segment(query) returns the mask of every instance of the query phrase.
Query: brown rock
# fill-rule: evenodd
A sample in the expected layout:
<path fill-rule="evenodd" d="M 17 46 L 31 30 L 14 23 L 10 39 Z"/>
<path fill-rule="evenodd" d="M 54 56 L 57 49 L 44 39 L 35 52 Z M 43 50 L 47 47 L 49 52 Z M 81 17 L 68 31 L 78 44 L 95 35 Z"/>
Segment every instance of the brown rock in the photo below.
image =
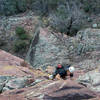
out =
<path fill-rule="evenodd" d="M 25 63 L 24 66 L 21 66 L 21 62 L 24 62 L 24 60 L 18 57 L 14 56 L 9 53 L 6 52 L 2 50 L 0 50 L 0 67 L 1 71 L 0 69 L 0 75 L 9 76 L 17 76 L 17 77 L 21 76 L 19 77 L 24 76 L 30 75 L 34 77 L 32 69 L 29 69 L 29 65 L 28 67 L 25 67 Z"/>
<path fill-rule="evenodd" d="M 96 96 L 96 94 L 89 90 L 85 87 L 76 83 L 76 82 L 69 80 L 65 81 L 66 82 L 62 81 L 61 83 L 61 81 L 50 86 L 45 89 L 46 93 L 45 92 L 44 100 L 76 100 L 87 99 L 92 98 Z"/>
<path fill-rule="evenodd" d="M 28 100 L 24 98 L 23 97 L 18 95 L 6 96 L 0 95 L 0 100 Z"/>
<path fill-rule="evenodd" d="M 51 74 L 55 71 L 55 68 L 52 66 L 47 66 L 46 70 L 45 71 L 46 73 Z"/>
<path fill-rule="evenodd" d="M 82 100 L 84 99 L 89 100 L 87 99 L 94 100 L 99 100 L 97 94 L 98 96 L 98 94 L 90 90 L 82 85 L 75 82 L 75 81 L 79 75 L 84 74 L 84 72 L 82 71 L 76 71 L 74 74 L 74 78 L 73 80 L 67 79 L 69 80 L 57 80 L 51 81 L 53 80 L 48 80 L 46 79 L 33 86 L 25 88 L 12 90 L 6 91 L 0 95 L 0 100 L 42 100 L 40 99 L 45 100 Z M 23 62 L 23 59 L 21 59 L 10 54 L 5 52 L 5 51 L 0 50 L 0 66 L 1 70 L 0 71 L 0 75 L 4 75 L 17 76 L 25 76 L 30 75 L 36 78 L 47 76 L 52 73 L 53 69 L 49 67 L 48 66 L 48 70 L 45 71 L 48 73 L 43 72 L 40 70 L 34 70 L 30 69 L 25 66 L 27 64 L 23 63 L 22 65 L 25 65 L 23 66 L 22 67 L 20 62 Z M 30 78 L 28 81 L 28 83 L 34 82 L 32 81 L 34 80 Z M 34 72 L 34 76 L 33 74 Z"/>
<path fill-rule="evenodd" d="M 9 65 L 16 66 L 20 66 L 20 62 L 24 60 L 20 58 L 12 55 L 11 54 L 6 52 L 2 50 L 0 50 L 0 67 L 3 66 Z"/>
<path fill-rule="evenodd" d="M 84 99 L 89 100 L 87 99 L 93 100 L 89 98 L 92 98 L 97 97 L 97 94 L 93 92 L 87 88 L 75 82 L 76 81 L 68 80 L 64 81 L 64 80 L 55 81 L 47 80 L 49 81 L 44 81 L 40 83 L 36 84 L 36 85 L 31 87 L 18 90 L 9 91 L 8 93 L 8 91 L 3 93 L 3 95 L 5 95 L 18 94 L 18 93 L 22 96 L 31 100 L 31 99 L 35 98 L 34 97 L 39 99 L 39 100 L 43 99 L 44 100 L 82 100 Z"/>

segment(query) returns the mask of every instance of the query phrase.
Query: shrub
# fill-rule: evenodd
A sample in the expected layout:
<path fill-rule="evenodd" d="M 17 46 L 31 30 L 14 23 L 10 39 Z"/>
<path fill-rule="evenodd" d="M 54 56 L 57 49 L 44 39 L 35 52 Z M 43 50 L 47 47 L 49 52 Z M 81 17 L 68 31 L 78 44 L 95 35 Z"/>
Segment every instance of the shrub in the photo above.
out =
<path fill-rule="evenodd" d="M 21 66 L 25 67 L 29 67 L 28 63 L 25 61 L 21 61 L 20 64 Z"/>
<path fill-rule="evenodd" d="M 19 36 L 26 33 L 26 32 L 23 27 L 16 27 L 16 31 L 15 29 L 17 35 Z"/>
<path fill-rule="evenodd" d="M 16 42 L 15 40 L 14 47 L 14 51 L 17 52 L 24 51 L 22 52 L 26 51 L 27 48 L 29 44 L 30 43 L 26 40 L 21 41 L 23 40 L 17 40 Z"/>
<path fill-rule="evenodd" d="M 81 0 L 81 2 L 83 6 L 84 11 L 87 12 L 97 14 L 99 14 L 100 10 L 100 0 L 90 0 L 92 1 L 88 0 Z"/>
<path fill-rule="evenodd" d="M 29 35 L 25 34 L 21 34 L 23 35 L 20 35 L 20 39 L 24 40 L 29 39 Z"/>
<path fill-rule="evenodd" d="M 27 10 L 27 0 L 0 0 L 0 14 L 8 16 L 11 15 L 18 13 L 19 13 L 23 12 Z"/>
<path fill-rule="evenodd" d="M 60 4 L 60 6 L 55 13 L 52 13 L 49 17 L 49 23 L 51 27 L 53 30 L 54 31 L 63 33 L 71 36 L 76 35 L 76 33 L 80 30 L 82 23 L 82 16 L 78 15 L 75 14 L 76 11 L 73 10 L 72 13 L 68 12 L 68 9 L 63 5 L 61 6 Z"/>
<path fill-rule="evenodd" d="M 33 10 L 37 13 L 39 13 L 39 15 L 46 16 L 51 12 L 57 8 L 58 4 L 62 1 L 63 2 L 66 0 L 62 0 L 64 1 L 60 0 L 32 0 L 35 2 L 32 2 L 32 10 Z"/>
<path fill-rule="evenodd" d="M 16 0 L 16 7 L 19 13 L 20 12 L 25 12 L 27 9 L 27 0 Z"/>
<path fill-rule="evenodd" d="M 85 12 L 89 12 L 90 9 L 89 6 L 85 6 L 84 9 Z"/>
<path fill-rule="evenodd" d="M 21 40 L 28 40 L 30 37 L 26 32 L 23 27 L 16 27 L 16 30 L 15 31 L 18 36 Z"/>
<path fill-rule="evenodd" d="M 1 38 L 3 37 L 0 37 L 0 38 L 0 47 L 6 45 L 7 44 L 5 40 Z"/>
<path fill-rule="evenodd" d="M 27 48 L 31 41 L 31 38 L 29 34 L 27 34 L 23 27 L 16 27 L 15 31 L 17 36 L 18 36 L 18 39 L 15 41 L 14 46 L 15 47 L 13 47 L 15 52 L 20 52 L 21 51 L 25 52 L 27 49 Z"/>

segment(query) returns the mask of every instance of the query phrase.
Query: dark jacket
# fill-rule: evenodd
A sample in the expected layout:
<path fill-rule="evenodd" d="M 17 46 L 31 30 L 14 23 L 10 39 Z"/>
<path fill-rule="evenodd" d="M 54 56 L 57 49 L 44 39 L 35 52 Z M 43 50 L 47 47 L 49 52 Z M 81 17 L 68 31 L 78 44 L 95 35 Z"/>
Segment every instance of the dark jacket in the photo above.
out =
<path fill-rule="evenodd" d="M 62 65 L 62 68 L 60 68 L 56 67 L 55 72 L 53 74 L 53 78 L 55 78 L 58 73 L 62 79 L 63 78 L 64 79 L 67 75 L 67 70 L 69 69 L 70 65 Z"/>

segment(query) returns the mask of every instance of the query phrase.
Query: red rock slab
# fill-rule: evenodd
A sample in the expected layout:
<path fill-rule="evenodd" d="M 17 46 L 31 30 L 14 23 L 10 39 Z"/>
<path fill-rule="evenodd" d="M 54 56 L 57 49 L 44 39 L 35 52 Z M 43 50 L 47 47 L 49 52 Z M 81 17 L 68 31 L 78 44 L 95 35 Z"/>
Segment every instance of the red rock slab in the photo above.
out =
<path fill-rule="evenodd" d="M 6 96 L 0 95 L 0 100 L 38 100 L 40 99 L 33 97 L 35 98 L 29 99 L 18 95 L 14 95 Z"/>
<path fill-rule="evenodd" d="M 33 90 L 35 91 L 32 91 L 31 89 L 30 93 L 26 93 L 27 96 L 31 98 L 35 97 L 33 96 L 39 96 L 40 98 L 43 94 L 44 95 L 43 100 L 77 100 L 86 99 L 98 96 L 96 95 L 97 94 L 91 91 L 87 88 L 79 84 L 74 81 L 68 80 L 64 82 L 65 81 L 59 80 L 61 81 L 48 81 L 48 83 L 44 83 L 44 81 L 40 86 L 40 88 L 36 87 L 37 89 L 34 88 Z M 75 98 L 77 99 L 72 99 Z M 27 95 L 28 94 L 30 95 Z"/>
<path fill-rule="evenodd" d="M 0 50 L 0 75 L 7 76 L 17 76 L 18 77 L 25 76 L 29 75 L 34 76 L 32 69 L 30 69 L 28 65 L 28 67 L 26 67 L 25 68 L 25 63 L 21 63 L 25 61 L 24 60 L 18 57 L 14 56 L 9 53 L 6 52 L 2 50 Z M 20 66 L 23 65 L 24 65 L 24 66 Z"/>
<path fill-rule="evenodd" d="M 14 95 L 10 96 L 6 96 L 0 95 L 0 100 L 28 100 L 24 98 L 22 96 Z"/>
<path fill-rule="evenodd" d="M 32 71 L 32 70 L 29 69 L 29 68 L 18 66 L 3 66 L 0 70 L 0 75 L 5 76 L 14 76 L 19 77 L 26 76 L 30 75 L 34 77 L 34 75 Z"/>
<path fill-rule="evenodd" d="M 7 51 L 0 50 L 0 67 L 4 66 L 5 65 L 15 65 L 13 66 L 17 65 L 15 66 L 20 66 L 20 62 L 24 61 L 24 60 L 11 54 L 6 52 Z"/>
<path fill-rule="evenodd" d="M 29 99 L 38 98 L 39 100 L 43 99 L 44 100 L 86 100 L 91 99 L 91 100 L 97 97 L 97 94 L 94 92 L 88 89 L 88 88 L 81 85 L 74 81 L 70 80 L 65 80 L 67 81 L 62 80 L 56 81 L 52 81 L 48 80 L 50 81 L 45 81 L 41 82 L 38 84 L 34 86 L 17 90 L 9 91 L 4 92 L 3 95 L 7 95 L 18 94 L 24 97 Z"/>

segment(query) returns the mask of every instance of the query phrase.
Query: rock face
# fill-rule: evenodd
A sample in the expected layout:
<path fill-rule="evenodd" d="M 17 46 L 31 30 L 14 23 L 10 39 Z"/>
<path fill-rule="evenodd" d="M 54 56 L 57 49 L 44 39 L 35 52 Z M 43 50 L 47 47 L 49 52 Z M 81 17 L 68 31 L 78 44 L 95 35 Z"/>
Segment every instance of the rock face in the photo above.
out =
<path fill-rule="evenodd" d="M 1 67 L 6 66 L 21 66 L 21 64 L 20 63 L 24 61 L 24 60 L 15 56 L 11 55 L 11 54 L 6 52 L 2 50 L 0 50 L 0 65 Z"/>
<path fill-rule="evenodd" d="M 35 97 L 40 100 L 42 99 L 43 100 L 70 100 L 68 99 L 73 100 L 81 100 L 85 99 L 88 100 L 88 99 L 96 97 L 97 95 L 93 92 L 89 90 L 85 87 L 76 83 L 76 82 L 70 80 L 64 81 L 60 80 L 58 81 L 44 81 L 40 83 L 39 83 L 36 85 L 29 88 L 24 89 L 16 90 L 5 92 L 4 91 L 3 95 L 17 95 L 15 94 L 25 97 L 27 99 L 29 99 L 33 100 Z"/>
<path fill-rule="evenodd" d="M 0 95 L 0 100 L 27 100 L 22 97 L 17 95 L 9 96 L 4 96 Z"/>
<path fill-rule="evenodd" d="M 79 77 L 78 82 L 88 86 L 91 90 L 98 92 L 100 92 L 100 69 L 98 67 L 98 69 L 91 71 L 87 73 L 86 74 Z"/>
<path fill-rule="evenodd" d="M 32 76 L 27 76 L 25 77 L 15 77 L 17 78 L 12 77 L 7 81 L 6 79 L 6 81 L 2 91 L 10 90 L 14 89 L 18 89 L 26 87 L 30 85 L 32 85 L 30 84 L 34 82 L 34 80 Z"/>
<path fill-rule="evenodd" d="M 14 77 L 22 76 L 33 75 L 34 76 L 30 69 L 29 70 L 29 65 L 25 64 L 27 65 L 22 66 L 22 62 L 24 62 L 24 60 L 18 57 L 14 56 L 9 53 L 6 52 L 2 50 L 0 50 L 0 66 L 1 70 L 0 71 L 0 75 L 4 75 L 7 76 L 5 75 L 12 76 L 16 76 Z"/>
<path fill-rule="evenodd" d="M 12 55 L 2 50 L 0 50 L 0 70 L 1 68 L 0 72 L 0 76 L 1 74 L 0 79 L 0 92 L 8 90 L 16 89 L 21 88 L 23 88 L 29 85 L 34 82 L 34 75 L 32 71 L 32 70 L 29 69 L 29 65 L 23 66 L 22 67 L 22 62 L 24 62 L 24 60 L 15 56 Z"/>
<path fill-rule="evenodd" d="M 29 55 L 27 57 L 32 66 L 37 67 L 45 67 L 49 65 L 55 65 L 60 62 L 64 61 L 68 62 L 66 61 L 68 53 L 67 52 L 67 48 L 63 45 L 64 44 L 60 45 L 61 43 L 62 42 L 58 39 L 52 34 L 45 30 L 45 31 L 42 29 L 40 29 L 40 33 L 37 34 L 36 37 L 32 43 L 30 50 L 31 49 L 30 51 L 29 49 Z"/>
<path fill-rule="evenodd" d="M 48 87 L 48 94 L 45 94 L 44 99 L 45 100 L 63 100 L 61 99 L 65 100 L 63 99 L 70 100 L 68 99 L 73 100 L 75 100 L 88 99 L 93 97 L 94 96 L 96 95 L 94 94 L 83 87 L 82 86 L 72 82 L 73 83 L 66 81 L 68 82 L 65 82 L 65 84 L 62 88 L 58 89 L 60 88 L 53 88 L 56 86 L 61 87 L 56 83 L 56 85 L 54 83 L 55 86 L 52 85 L 52 86 Z M 51 89 L 50 93 L 49 91 L 51 87 L 54 89 Z M 64 84 L 64 83 L 59 84 L 62 85 Z M 75 90 L 79 89 L 78 90 L 78 91 Z M 69 84 L 71 85 L 68 85 Z"/>
<path fill-rule="evenodd" d="M 73 80 L 67 79 L 69 80 L 62 80 L 57 78 L 54 80 L 50 80 L 48 79 L 48 75 L 50 75 L 54 69 L 53 67 L 48 66 L 46 70 L 45 71 L 41 69 L 33 69 L 33 70 L 29 68 L 31 66 L 23 64 L 22 64 L 23 60 L 8 53 L 4 51 L 0 50 L 0 69 L 1 67 L 0 74 L 0 90 L 1 94 L 0 96 L 0 100 L 65 100 L 80 100 L 84 99 L 88 100 L 89 99 L 94 100 L 94 98 L 100 98 L 99 97 L 99 95 L 95 92 L 92 91 L 88 88 L 83 85 L 80 84 L 76 82 L 76 80 L 79 76 L 84 74 L 84 72 L 79 70 L 75 71 Z M 21 66 L 23 65 L 25 66 Z M 34 76 L 33 74 L 34 72 Z M 96 99 L 98 100 L 100 99 Z"/>
<path fill-rule="evenodd" d="M 38 23 L 36 22 L 38 22 L 36 17 L 32 15 L 34 14 L 30 11 L 31 12 L 20 14 L 15 16 L 3 17 L 0 18 L 0 49 L 2 49 L 6 51 L 14 54 L 15 55 L 16 55 L 20 57 L 24 57 L 26 56 L 26 52 L 22 54 L 23 53 L 18 53 L 18 55 L 15 51 L 14 53 L 14 43 L 19 40 L 20 40 L 16 34 L 15 29 L 16 31 L 16 27 L 21 27 L 25 29 L 23 30 L 27 31 L 25 32 L 31 36 L 29 37 L 33 36 L 34 32 L 35 25 Z M 13 0 L 9 1 L 11 2 Z M 1 6 L 1 2 L 0 4 Z"/>
<path fill-rule="evenodd" d="M 76 66 L 82 67 L 84 69 L 85 65 L 87 69 L 91 69 L 95 67 L 95 63 L 97 67 L 97 65 L 100 64 L 100 63 L 96 61 L 99 60 L 100 54 L 99 49 L 100 51 L 100 30 L 98 29 L 89 29 L 83 30 L 79 32 L 78 33 L 75 37 L 69 37 L 65 35 L 63 37 L 62 35 L 58 33 L 59 34 L 53 34 L 46 29 L 41 29 L 40 27 L 40 32 L 38 32 L 34 38 L 34 40 L 33 40 L 27 56 L 28 60 L 33 67 L 47 67 L 48 65 L 55 66 L 58 64 L 56 63 L 64 62 L 69 63 L 74 62 L 71 64 L 75 64 L 76 62 Z M 86 66 L 90 65 L 89 66 L 89 67 Z M 83 67 L 81 66 L 84 65 Z"/>

